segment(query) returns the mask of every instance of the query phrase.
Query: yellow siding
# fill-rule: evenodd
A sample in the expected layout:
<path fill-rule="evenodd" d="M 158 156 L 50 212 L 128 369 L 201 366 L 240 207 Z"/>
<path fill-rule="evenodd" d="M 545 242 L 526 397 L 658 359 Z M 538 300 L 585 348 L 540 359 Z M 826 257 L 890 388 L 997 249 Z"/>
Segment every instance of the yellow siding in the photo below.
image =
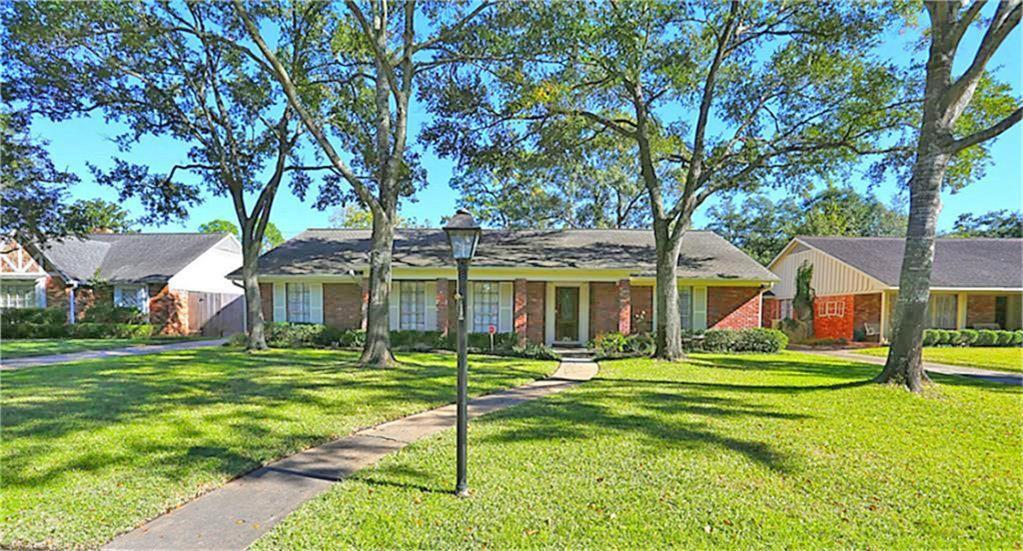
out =
<path fill-rule="evenodd" d="M 809 261 L 814 268 L 811 284 L 817 295 L 824 296 L 877 292 L 885 288 L 880 282 L 815 249 L 795 246 L 791 251 L 780 258 L 771 266 L 771 270 L 782 279 L 771 289 L 778 299 L 792 299 L 795 293 L 795 278 L 798 267 L 805 261 Z"/>

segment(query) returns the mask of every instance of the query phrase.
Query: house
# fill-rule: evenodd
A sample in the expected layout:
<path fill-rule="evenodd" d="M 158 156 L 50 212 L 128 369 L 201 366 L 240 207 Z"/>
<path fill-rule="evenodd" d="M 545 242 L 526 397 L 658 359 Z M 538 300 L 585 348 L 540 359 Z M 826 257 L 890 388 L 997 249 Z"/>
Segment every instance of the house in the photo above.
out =
<path fill-rule="evenodd" d="M 241 331 L 244 309 L 241 289 L 225 276 L 242 264 L 241 248 L 236 238 L 228 234 L 174 233 L 96 233 L 80 238 L 70 237 L 37 246 L 9 242 L 0 256 L 0 308 L 57 307 L 67 310 L 69 324 L 80 321 L 91 306 L 103 303 L 137 308 L 147 314 L 151 323 L 158 326 L 163 334 L 178 335 L 200 332 L 210 325 L 217 325 L 217 333 Z"/>
<path fill-rule="evenodd" d="M 814 332 L 816 337 L 887 342 L 892 333 L 892 320 L 897 297 L 905 240 L 901 238 L 800 237 L 793 239 L 767 267 L 782 280 L 772 290 L 773 297 L 766 298 L 764 324 L 768 325 L 791 316 L 791 306 L 795 291 L 795 271 L 805 261 L 813 266 L 811 285 L 816 295 L 814 306 Z M 947 329 L 980 328 L 1020 329 L 1023 309 L 1023 239 L 936 239 L 928 317 L 929 327 Z"/>
<path fill-rule="evenodd" d="M 653 331 L 658 325 L 655 304 L 655 247 L 651 230 L 484 230 L 470 272 L 467 296 L 470 332 L 517 332 L 521 341 L 548 344 L 582 344 L 600 334 L 618 331 L 626 334 Z M 260 257 L 259 277 L 264 315 L 268 321 L 317 322 L 344 328 L 365 327 L 368 263 L 371 239 L 369 230 L 310 229 Z M 691 231 L 684 236 L 678 274 L 683 327 L 689 329 L 758 327 L 761 319 L 761 295 L 779 278 L 713 232 Z M 395 234 L 389 320 L 392 330 L 434 330 L 446 333 L 457 320 L 454 298 L 456 273 L 444 232 L 438 229 L 404 229 Z"/>

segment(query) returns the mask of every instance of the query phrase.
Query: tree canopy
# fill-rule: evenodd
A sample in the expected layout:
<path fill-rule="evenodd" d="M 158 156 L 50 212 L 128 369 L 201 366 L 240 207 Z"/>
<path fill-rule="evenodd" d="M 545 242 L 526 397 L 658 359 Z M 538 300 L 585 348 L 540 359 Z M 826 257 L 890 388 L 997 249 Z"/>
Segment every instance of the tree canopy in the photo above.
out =
<path fill-rule="evenodd" d="M 1023 238 L 1023 212 L 1003 209 L 980 214 L 965 213 L 958 216 L 952 230 L 947 236 L 952 237 L 1018 238 Z"/>

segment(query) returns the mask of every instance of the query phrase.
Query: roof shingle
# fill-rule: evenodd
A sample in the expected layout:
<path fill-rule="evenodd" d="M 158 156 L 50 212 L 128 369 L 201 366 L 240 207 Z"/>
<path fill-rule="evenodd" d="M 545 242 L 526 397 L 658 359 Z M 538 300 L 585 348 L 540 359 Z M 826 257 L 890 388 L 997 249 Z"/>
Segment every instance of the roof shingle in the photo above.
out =
<path fill-rule="evenodd" d="M 176 233 L 135 233 L 131 234 L 90 234 L 83 238 L 70 237 L 60 241 L 49 242 L 40 250 L 46 259 L 59 271 L 70 279 L 85 282 L 94 277 L 111 282 L 157 282 L 167 280 L 224 238 L 228 234 Z"/>

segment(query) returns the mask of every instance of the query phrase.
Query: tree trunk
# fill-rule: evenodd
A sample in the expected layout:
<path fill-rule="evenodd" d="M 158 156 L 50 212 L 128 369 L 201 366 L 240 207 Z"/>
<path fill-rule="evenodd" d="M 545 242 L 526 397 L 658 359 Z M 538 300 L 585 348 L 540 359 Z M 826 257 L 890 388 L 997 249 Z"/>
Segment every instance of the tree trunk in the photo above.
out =
<path fill-rule="evenodd" d="M 369 293 L 369 302 L 367 312 L 367 327 L 366 340 L 360 360 L 361 365 L 375 367 L 389 367 L 394 365 L 395 360 L 390 348 L 389 321 L 389 294 L 391 283 L 391 266 L 394 231 L 392 223 L 381 220 L 382 217 L 373 215 L 372 248 L 370 256 Z"/>
<path fill-rule="evenodd" d="M 674 243 L 671 242 L 669 228 L 667 222 L 662 220 L 655 220 L 654 227 L 657 260 L 656 271 L 656 285 L 657 301 L 656 308 L 657 320 L 656 343 L 658 358 L 673 361 L 684 356 L 681 338 L 681 319 L 678 305 L 679 299 L 677 279 L 677 267 L 680 250 L 681 238 L 676 239 Z"/>
<path fill-rule="evenodd" d="M 261 295 L 257 277 L 258 265 L 259 245 L 243 235 L 243 242 L 242 246 L 243 256 L 242 276 L 246 304 L 247 350 L 267 350 L 264 331 L 264 320 L 262 312 Z"/>
<path fill-rule="evenodd" d="M 950 156 L 942 152 L 935 139 L 922 138 L 918 159 L 914 167 L 910 185 L 910 210 L 904 254 L 900 277 L 899 293 L 895 311 L 893 336 L 885 368 L 877 378 L 877 382 L 901 384 L 914 392 L 921 391 L 925 382 L 930 381 L 922 368 L 922 334 L 927 321 L 925 318 L 929 299 L 937 221 L 941 208 L 941 186 Z"/>

